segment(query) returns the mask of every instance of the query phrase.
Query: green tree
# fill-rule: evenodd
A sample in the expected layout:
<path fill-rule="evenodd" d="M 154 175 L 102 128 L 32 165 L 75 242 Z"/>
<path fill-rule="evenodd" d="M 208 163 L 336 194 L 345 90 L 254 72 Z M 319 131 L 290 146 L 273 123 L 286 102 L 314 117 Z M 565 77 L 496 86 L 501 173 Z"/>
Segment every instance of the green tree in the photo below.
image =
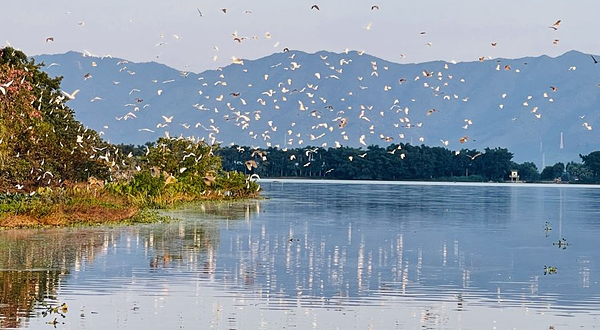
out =
<path fill-rule="evenodd" d="M 519 172 L 520 181 L 521 180 L 529 182 L 536 181 L 540 179 L 540 173 L 539 173 L 536 165 L 532 162 L 525 162 L 521 164 L 519 164 L 515 163 L 513 167 Z"/>
<path fill-rule="evenodd" d="M 513 154 L 509 152 L 506 148 L 494 148 L 496 149 L 485 148 L 483 154 L 478 158 L 479 162 L 479 169 L 482 175 L 489 180 L 496 181 L 502 181 L 506 179 L 511 169 L 512 162 L 511 161 Z"/>
<path fill-rule="evenodd" d="M 584 164 L 572 162 L 568 162 L 566 166 L 566 170 L 570 177 L 570 180 L 573 181 L 588 182 L 593 180 L 593 174 Z"/>
<path fill-rule="evenodd" d="M 540 180 L 553 180 L 557 177 L 554 176 L 554 170 L 553 166 L 546 166 L 542 171 L 540 175 Z"/>
<path fill-rule="evenodd" d="M 58 186 L 64 181 L 82 181 L 91 176 L 107 178 L 109 174 L 106 160 L 101 158 L 102 152 L 107 146 L 95 131 L 85 127 L 74 118 L 73 111 L 65 104 L 68 100 L 60 90 L 61 78 L 51 78 L 39 69 L 44 65 L 38 64 L 20 51 L 8 47 L 0 49 L 0 81 L 7 85 L 0 95 L 0 141 L 5 142 L 0 144 L 0 186 L 14 190 L 14 186 L 25 185 L 26 190 L 33 190 L 43 186 Z"/>
<path fill-rule="evenodd" d="M 565 170 L 565 166 L 563 162 L 558 162 L 551 166 L 546 166 L 543 170 L 540 176 L 541 181 L 542 180 L 554 180 L 558 178 L 562 178 L 563 174 Z"/>
<path fill-rule="evenodd" d="M 203 141 L 197 141 L 181 138 L 171 138 L 161 137 L 154 145 L 149 148 L 147 159 L 150 167 L 157 166 L 160 170 L 176 177 L 200 176 L 204 176 L 209 172 L 215 172 L 221 169 L 221 159 L 213 154 L 213 148 Z"/>
<path fill-rule="evenodd" d="M 594 151 L 587 155 L 579 155 L 582 160 L 584 165 L 591 173 L 593 177 L 593 180 L 597 181 L 600 174 L 600 151 Z"/>
<path fill-rule="evenodd" d="M 565 167 L 564 163 L 560 162 L 558 162 L 554 164 L 552 168 L 553 168 L 553 173 L 555 178 L 561 178 L 563 174 L 565 171 Z"/>

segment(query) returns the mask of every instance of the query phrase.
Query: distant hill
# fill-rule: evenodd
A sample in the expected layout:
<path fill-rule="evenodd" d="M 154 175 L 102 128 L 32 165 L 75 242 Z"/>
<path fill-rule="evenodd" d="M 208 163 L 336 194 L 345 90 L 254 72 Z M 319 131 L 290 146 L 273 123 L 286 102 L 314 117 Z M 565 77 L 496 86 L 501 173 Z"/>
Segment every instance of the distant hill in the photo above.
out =
<path fill-rule="evenodd" d="M 284 147 L 335 145 L 362 146 L 361 142 L 382 145 L 401 142 L 436 146 L 447 145 L 450 149 L 504 147 L 515 153 L 515 161 L 533 161 L 541 167 L 543 156 L 547 165 L 559 161 L 579 160 L 578 155 L 600 149 L 600 86 L 600 69 L 587 54 L 571 51 L 555 58 L 546 56 L 516 59 L 498 59 L 454 64 L 440 61 L 417 64 L 397 64 L 354 51 L 340 54 L 321 51 L 313 55 L 297 50 L 268 56 L 197 74 L 179 71 L 157 63 L 132 63 L 122 59 L 89 57 L 73 51 L 65 54 L 35 56 L 36 61 L 46 63 L 45 71 L 51 75 L 64 77 L 62 85 L 66 92 L 81 89 L 75 99 L 68 103 L 76 112 L 76 118 L 102 134 L 109 142 L 141 144 L 168 133 L 172 136 L 184 135 L 216 140 L 222 143 L 265 147 L 278 145 Z M 560 149 L 561 132 L 565 148 Z M 347 125 L 339 127 L 343 117 Z"/>

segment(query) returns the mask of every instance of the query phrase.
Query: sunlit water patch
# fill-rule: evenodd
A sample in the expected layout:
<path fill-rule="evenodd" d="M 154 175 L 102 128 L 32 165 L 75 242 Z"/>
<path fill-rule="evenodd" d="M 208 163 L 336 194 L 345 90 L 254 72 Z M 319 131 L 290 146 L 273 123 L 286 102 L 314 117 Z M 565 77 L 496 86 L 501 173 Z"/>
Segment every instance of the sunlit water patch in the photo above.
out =
<path fill-rule="evenodd" d="M 279 181 L 261 182 L 266 199 L 233 203 L 211 203 L 194 205 L 167 213 L 184 220 L 172 223 L 118 227 L 0 231 L 0 327 L 4 328 L 127 329 L 161 328 L 270 329 L 292 328 L 307 329 L 549 329 L 592 328 L 600 322 L 600 294 L 597 275 L 600 253 L 597 242 L 600 231 L 600 189 L 572 187 L 507 185 L 403 184 Z M 544 271 L 544 267 L 557 267 L 555 272 Z M 52 307 L 68 306 L 66 312 Z M 557 244 L 563 237 L 568 244 Z"/>

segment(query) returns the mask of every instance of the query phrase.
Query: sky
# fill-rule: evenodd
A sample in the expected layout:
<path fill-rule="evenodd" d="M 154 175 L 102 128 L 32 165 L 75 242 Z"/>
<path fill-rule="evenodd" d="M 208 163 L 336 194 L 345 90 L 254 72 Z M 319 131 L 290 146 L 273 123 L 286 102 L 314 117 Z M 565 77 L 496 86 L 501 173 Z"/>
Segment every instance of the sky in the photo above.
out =
<path fill-rule="evenodd" d="M 309 0 L 288 1 L 256 0 L 238 1 L 194 0 L 159 1 L 153 0 L 105 0 L 101 1 L 43 0 L 25 1 L 7 1 L 2 4 L 4 26 L 0 33 L 0 45 L 9 44 L 31 55 L 63 53 L 69 51 L 90 52 L 98 56 L 109 55 L 139 62 L 155 61 L 185 71 L 199 72 L 230 64 L 232 56 L 247 59 L 260 58 L 287 48 L 311 52 L 322 50 L 342 52 L 346 49 L 359 50 L 396 63 L 415 63 L 436 60 L 476 61 L 481 56 L 512 58 L 543 55 L 557 56 L 573 49 L 588 53 L 600 54 L 600 38 L 596 38 L 596 13 L 600 12 L 600 0 L 510 0 L 506 1 L 444 0 L 401 1 L 395 0 L 350 1 L 344 0 Z M 557 31 L 548 27 L 558 20 L 562 20 Z M 239 37 L 247 37 L 241 43 L 234 40 L 234 32 Z M 373 5 L 379 6 L 380 10 L 370 10 Z M 321 10 L 310 9 L 315 3 Z M 51 37 L 55 40 L 46 42 Z"/>

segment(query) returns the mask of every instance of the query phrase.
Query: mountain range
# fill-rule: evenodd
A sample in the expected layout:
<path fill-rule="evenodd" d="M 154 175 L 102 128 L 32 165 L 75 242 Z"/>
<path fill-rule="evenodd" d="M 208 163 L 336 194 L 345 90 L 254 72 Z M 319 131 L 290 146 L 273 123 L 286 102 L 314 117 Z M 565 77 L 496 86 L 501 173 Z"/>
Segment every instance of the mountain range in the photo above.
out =
<path fill-rule="evenodd" d="M 65 92 L 80 91 L 68 104 L 82 123 L 98 131 L 112 143 L 141 144 L 165 135 L 193 137 L 213 143 L 245 145 L 256 147 L 349 146 L 386 145 L 399 142 L 447 147 L 453 150 L 503 147 L 514 153 L 516 161 L 534 161 L 538 166 L 580 159 L 578 155 L 600 150 L 599 119 L 600 67 L 589 54 L 571 51 L 555 58 L 545 56 L 514 59 L 495 59 L 483 58 L 479 61 L 454 63 L 439 61 L 415 64 L 394 63 L 359 52 L 336 53 L 321 51 L 313 54 L 292 50 L 254 60 L 236 59 L 228 66 L 199 73 L 180 71 L 158 63 L 136 63 L 121 59 L 74 52 L 34 56 L 35 61 L 45 63 L 43 70 L 52 76 L 64 76 L 62 85 Z"/>

